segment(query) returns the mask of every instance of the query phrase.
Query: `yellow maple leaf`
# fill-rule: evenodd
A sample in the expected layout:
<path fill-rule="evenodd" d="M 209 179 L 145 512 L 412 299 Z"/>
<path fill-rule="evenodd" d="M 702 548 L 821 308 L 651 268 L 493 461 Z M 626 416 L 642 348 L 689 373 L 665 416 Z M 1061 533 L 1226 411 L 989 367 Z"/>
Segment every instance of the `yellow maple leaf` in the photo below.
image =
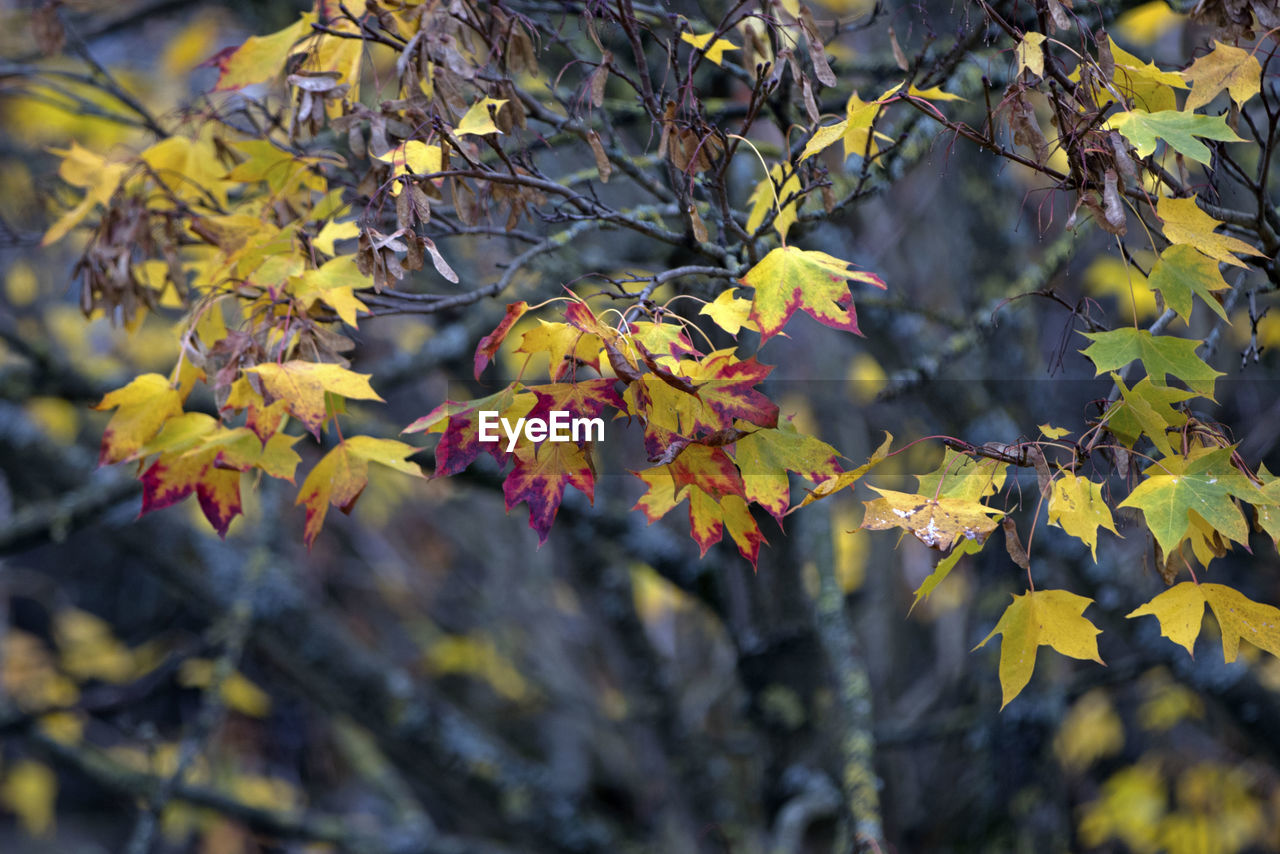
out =
<path fill-rule="evenodd" d="M 128 458 L 154 436 L 168 419 L 181 414 L 182 410 L 181 396 L 178 391 L 170 387 L 169 381 L 161 374 L 149 373 L 137 377 L 125 386 L 109 393 L 94 408 L 100 410 L 117 409 L 103 434 L 99 464 L 116 463 Z"/>
<path fill-rule="evenodd" d="M 1015 55 L 1019 71 L 1028 70 L 1037 76 L 1044 76 L 1044 55 L 1042 46 L 1046 38 L 1043 34 L 1036 32 L 1026 32 L 1015 49 Z"/>
<path fill-rule="evenodd" d="M 1100 632 L 1082 613 L 1093 600 L 1064 590 L 1042 590 L 1016 595 L 993 630 L 975 649 L 984 645 L 997 634 L 1002 635 L 999 671 L 1003 697 L 1002 709 L 1029 683 L 1034 670 L 1038 646 L 1046 645 L 1066 656 L 1103 662 L 1098 653 L 1096 637 Z"/>
<path fill-rule="evenodd" d="M 1196 202 L 1196 195 L 1186 199 L 1161 198 L 1157 205 L 1157 214 L 1163 223 L 1163 234 L 1172 242 L 1189 244 L 1206 255 L 1219 261 L 1241 267 L 1247 266 L 1232 253 L 1260 256 L 1264 254 L 1239 238 L 1214 233 L 1216 229 L 1223 224 L 1199 208 Z"/>
<path fill-rule="evenodd" d="M 404 458 L 419 451 L 415 447 L 399 441 L 362 436 L 353 436 L 336 446 L 312 469 L 300 488 L 296 503 L 306 506 L 305 540 L 309 548 L 321 530 L 329 505 L 336 506 L 348 514 L 368 483 L 368 463 L 374 462 L 412 476 L 424 477 L 418 465 Z"/>
<path fill-rule="evenodd" d="M 1195 641 L 1200 632 L 1205 603 L 1211 607 L 1220 627 L 1225 663 L 1234 662 L 1238 654 L 1240 640 L 1244 639 L 1280 658 L 1280 609 L 1253 601 L 1231 587 L 1219 584 L 1182 582 L 1157 596 L 1149 602 L 1128 614 L 1129 618 L 1145 615 L 1156 616 L 1160 623 L 1162 635 L 1185 648 L 1192 654 Z"/>
<path fill-rule="evenodd" d="M 1103 527 L 1118 535 L 1111 512 L 1102 495 L 1102 484 L 1064 471 L 1053 483 L 1048 507 L 1048 523 L 1060 527 L 1068 534 L 1081 540 L 1089 546 L 1096 563 L 1097 529 Z"/>
<path fill-rule="evenodd" d="M 455 136 L 474 135 L 482 135 L 494 133 L 501 134 L 502 132 L 495 123 L 493 118 L 501 107 L 507 103 L 507 99 L 496 99 L 487 97 L 478 101 L 470 107 L 454 130 Z M 489 114 L 492 107 L 493 115 Z"/>
<path fill-rule="evenodd" d="M 735 297 L 739 289 L 730 288 L 721 292 L 714 301 L 703 306 L 699 314 L 710 316 L 715 323 L 729 334 L 736 337 L 742 327 L 757 332 L 759 327 L 750 319 L 751 300 Z"/>
<path fill-rule="evenodd" d="M 268 394 L 275 398 L 287 401 L 289 412 L 317 435 L 326 417 L 325 392 L 346 398 L 382 401 L 369 384 L 369 375 L 356 373 L 338 365 L 293 360 L 280 363 L 264 363 L 246 370 L 260 378 Z"/>
<path fill-rule="evenodd" d="M 1184 108 L 1188 112 L 1205 106 L 1224 89 L 1228 90 L 1232 100 L 1240 106 L 1259 93 L 1261 80 L 1261 66 L 1257 58 L 1251 52 L 1215 41 L 1214 50 L 1196 60 L 1182 75 L 1193 84 Z"/>
<path fill-rule="evenodd" d="M 728 51 L 739 50 L 738 46 L 723 38 L 717 38 L 714 32 L 698 35 L 688 32 L 681 33 L 681 39 L 704 53 L 707 58 L 718 66 L 722 64 L 724 53 Z"/>
<path fill-rule="evenodd" d="M 948 552 L 959 541 L 966 539 L 983 542 L 996 526 L 996 519 L 1003 515 L 1002 511 L 966 498 L 936 498 L 871 487 L 883 497 L 865 502 L 866 511 L 861 528 L 872 530 L 900 528 L 909 532 L 928 547 Z"/>

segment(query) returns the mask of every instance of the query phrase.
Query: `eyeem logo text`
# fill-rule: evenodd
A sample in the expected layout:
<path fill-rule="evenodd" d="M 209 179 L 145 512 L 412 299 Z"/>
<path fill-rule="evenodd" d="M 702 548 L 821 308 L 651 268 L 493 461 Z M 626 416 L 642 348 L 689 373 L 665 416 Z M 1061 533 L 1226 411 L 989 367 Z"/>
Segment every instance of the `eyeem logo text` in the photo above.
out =
<path fill-rule="evenodd" d="M 501 418 L 499 411 L 479 410 L 479 442 L 500 442 L 498 431 L 499 425 L 508 440 L 506 452 L 513 452 L 521 434 L 530 442 L 552 441 L 559 442 L 604 441 L 604 418 L 573 417 L 569 411 L 551 411 L 549 419 L 520 417 L 512 424 L 511 419 Z"/>

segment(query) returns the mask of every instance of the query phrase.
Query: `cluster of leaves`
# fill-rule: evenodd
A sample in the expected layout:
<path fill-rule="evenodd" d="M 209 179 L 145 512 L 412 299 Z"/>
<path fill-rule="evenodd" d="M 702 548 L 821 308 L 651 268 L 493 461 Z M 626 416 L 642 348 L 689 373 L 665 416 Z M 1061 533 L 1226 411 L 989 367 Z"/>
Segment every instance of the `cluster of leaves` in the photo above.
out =
<path fill-rule="evenodd" d="M 437 435 L 435 476 L 457 475 L 487 450 L 503 468 L 507 509 L 526 502 L 531 526 L 545 542 L 569 485 L 593 499 L 596 476 L 591 436 L 558 443 L 526 433 L 510 443 L 481 441 L 481 411 L 515 422 L 565 410 L 578 418 L 622 417 L 640 425 L 649 468 L 636 473 L 648 489 L 636 506 L 653 522 L 687 500 L 691 534 L 704 554 L 725 532 L 753 564 L 765 538 L 751 505 L 776 518 L 856 483 L 891 452 L 888 440 L 865 465 L 846 471 L 837 449 L 792 428 L 758 388 L 772 368 L 739 352 L 744 329 L 766 344 L 802 311 L 829 328 L 860 334 L 852 288 L 885 284 L 836 256 L 787 244 L 797 223 L 831 214 L 868 192 L 874 171 L 896 151 L 891 115 L 923 117 L 1052 181 L 1117 242 L 1136 219 L 1159 254 L 1148 279 L 1170 316 L 1153 329 L 1109 328 L 1086 314 L 1087 356 L 1116 389 L 1095 420 L 1069 431 L 1044 425 L 1042 440 L 994 447 L 955 442 L 937 472 L 920 476 L 916 493 L 883 490 L 865 505 L 864 529 L 899 529 L 944 555 L 916 598 L 929 595 L 964 555 L 978 552 L 998 525 L 1029 584 L 991 631 L 1002 636 L 1000 674 L 1006 704 L 1030 681 L 1038 647 L 1100 661 L 1087 599 L 1067 591 L 1035 589 L 1027 551 L 998 497 L 1010 465 L 1036 469 L 1048 522 L 1097 550 L 1099 528 L 1117 532 L 1112 506 L 1141 510 L 1167 581 L 1186 569 L 1193 577 L 1132 612 L 1157 616 L 1166 635 L 1190 649 L 1206 602 L 1222 624 L 1226 659 L 1234 658 L 1240 637 L 1280 653 L 1280 612 L 1220 585 L 1199 584 L 1192 571 L 1248 539 L 1249 521 L 1279 537 L 1277 480 L 1246 466 L 1221 428 L 1191 413 L 1189 400 L 1213 401 L 1216 372 L 1197 352 L 1205 341 L 1163 334 L 1173 316 L 1191 322 L 1197 301 L 1222 319 L 1244 276 L 1280 251 L 1264 155 L 1255 178 L 1225 153 L 1247 125 L 1255 150 L 1271 144 L 1280 112 L 1264 92 L 1258 52 L 1218 42 L 1184 71 L 1163 69 L 1121 50 L 1102 33 L 1068 44 L 1047 33 L 1079 31 L 1061 2 L 1046 0 L 1032 30 L 979 5 L 1008 37 L 1015 73 L 980 130 L 946 114 L 965 99 L 913 74 L 870 101 L 849 93 L 842 118 L 824 125 L 818 95 L 838 85 L 812 12 L 798 0 L 735 9 L 709 32 L 627 9 L 584 11 L 573 97 L 538 96 L 539 42 L 562 37 L 505 7 L 405 2 L 321 3 L 290 26 L 215 56 L 219 77 L 208 114 L 127 158 L 64 148 L 60 176 L 82 196 L 44 236 L 51 243 L 97 214 L 79 266 L 82 308 L 135 325 L 146 312 L 183 306 L 182 353 L 170 375 L 144 374 L 101 401 L 115 411 L 102 442 L 102 463 L 139 462 L 146 512 L 193 495 L 220 534 L 240 511 L 244 472 L 292 481 L 299 461 L 289 423 L 337 438 L 298 488 L 312 544 L 331 505 L 349 511 L 365 487 L 370 462 L 421 477 L 411 444 L 339 430 L 346 401 L 380 401 L 367 375 L 352 372 L 346 357 L 361 316 L 455 311 L 504 292 L 527 259 L 562 248 L 586 228 L 620 228 L 696 255 L 699 263 L 606 280 L 607 309 L 574 292 L 536 304 L 517 300 L 475 350 L 476 379 L 504 349 L 517 358 L 547 357 L 546 382 L 513 381 L 485 398 L 444 402 L 405 430 Z M 414 270 L 460 281 L 436 239 L 457 234 L 512 236 L 532 244 L 495 283 L 455 294 L 410 293 L 396 287 Z M 1194 170 L 1216 166 L 1240 175 L 1260 200 L 1256 216 L 1212 205 L 1188 192 Z M 653 155 L 630 154 L 610 123 L 596 124 L 610 92 L 622 90 L 646 114 L 658 139 Z M 807 118 L 802 144 L 780 147 L 752 129 L 790 73 L 789 87 Z M 747 99 L 736 134 L 710 119 L 694 80 L 732 79 Z M 560 179 L 538 167 L 537 146 L 547 133 L 589 152 L 595 168 Z M 623 172 L 659 203 L 617 209 L 580 185 L 607 181 Z M 715 285 L 696 318 L 654 298 L 659 288 L 681 281 Z M 650 70 L 642 39 L 659 32 L 678 72 L 671 98 Z M 738 157 L 767 170 L 739 213 L 728 193 L 729 170 Z M 284 108 L 243 93 L 283 77 L 288 89 Z M 1117 503 L 1109 479 L 1126 477 L 1144 459 L 1138 485 Z M 189 406 L 198 382 L 212 390 L 212 410 Z M 562 226 L 546 237 L 519 231 L 523 220 Z M 793 503 L 791 472 L 816 485 Z M 366 64 L 394 83 L 369 85 Z M 999 118 L 1009 127 L 1012 146 L 998 138 Z M 1224 265 L 1243 277 L 1228 285 Z"/>

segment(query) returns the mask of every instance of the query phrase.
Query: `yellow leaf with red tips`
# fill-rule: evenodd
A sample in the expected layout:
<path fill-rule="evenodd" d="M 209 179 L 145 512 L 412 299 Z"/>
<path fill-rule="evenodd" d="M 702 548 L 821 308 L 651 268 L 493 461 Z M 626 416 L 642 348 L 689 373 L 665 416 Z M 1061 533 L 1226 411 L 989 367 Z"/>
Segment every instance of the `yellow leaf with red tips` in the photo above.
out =
<path fill-rule="evenodd" d="M 400 441 L 361 436 L 353 436 L 332 449 L 310 472 L 300 488 L 296 503 L 306 506 L 305 541 L 310 548 L 321 529 L 330 503 L 348 514 L 367 485 L 369 463 L 374 462 L 415 477 L 423 477 L 418 465 L 404 459 L 420 450 Z"/>
<path fill-rule="evenodd" d="M 160 374 L 148 373 L 137 377 L 125 386 L 109 393 L 94 408 L 100 410 L 116 409 L 103 435 L 99 459 L 100 464 L 116 463 L 129 458 L 158 432 L 166 421 L 182 413 L 182 400 L 178 391 L 170 387 L 169 381 Z"/>
<path fill-rule="evenodd" d="M 261 380 L 267 392 L 272 398 L 285 400 L 290 413 L 317 435 L 326 418 L 325 393 L 350 399 L 382 401 L 369 384 L 369 375 L 354 372 L 335 364 L 291 360 L 281 363 L 265 363 L 247 369 L 246 373 L 256 374 Z"/>
<path fill-rule="evenodd" d="M 299 40 L 311 34 L 311 25 L 317 19 L 314 13 L 305 13 L 295 23 L 270 35 L 249 37 L 241 45 L 221 51 L 205 63 L 219 68 L 220 75 L 214 91 L 227 91 L 267 82 L 277 77 L 283 70 L 283 59 Z"/>
<path fill-rule="evenodd" d="M 834 328 L 861 334 L 848 282 L 857 281 L 883 289 L 884 282 L 873 274 L 852 270 L 850 263 L 820 251 L 807 251 L 792 247 L 780 247 L 774 249 L 742 278 L 741 283 L 755 289 L 750 318 L 757 323 L 764 341 L 780 332 L 797 309 L 802 309 L 819 322 Z"/>

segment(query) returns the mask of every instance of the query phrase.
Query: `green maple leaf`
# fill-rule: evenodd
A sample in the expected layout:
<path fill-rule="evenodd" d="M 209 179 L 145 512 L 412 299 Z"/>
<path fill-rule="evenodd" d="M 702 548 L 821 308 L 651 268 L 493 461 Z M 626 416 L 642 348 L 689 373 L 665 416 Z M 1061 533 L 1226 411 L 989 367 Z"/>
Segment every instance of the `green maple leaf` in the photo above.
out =
<path fill-rule="evenodd" d="M 1175 311 L 1185 322 L 1189 323 L 1193 305 L 1193 297 L 1197 295 L 1224 320 L 1228 320 L 1227 312 L 1212 293 L 1227 290 L 1229 286 L 1221 274 L 1217 261 L 1202 254 L 1188 244 L 1177 244 L 1166 248 L 1155 264 L 1148 279 L 1148 284 L 1151 288 L 1160 290 L 1167 305 Z"/>
<path fill-rule="evenodd" d="M 1239 543 L 1248 544 L 1248 527 L 1241 510 L 1232 498 L 1242 498 L 1254 504 L 1269 504 L 1275 502 L 1230 463 L 1231 448 L 1222 448 L 1192 453 L 1189 457 L 1166 457 L 1145 470 L 1146 478 L 1119 506 L 1141 509 L 1148 526 L 1165 554 L 1171 554 L 1190 533 L 1193 522 L 1188 513 L 1194 512 L 1221 534 Z"/>
<path fill-rule="evenodd" d="M 755 289 L 750 318 L 758 324 L 764 341 L 782 330 L 797 309 L 802 309 L 824 325 L 860 334 L 848 281 L 859 281 L 884 289 L 884 283 L 873 274 L 851 270 L 849 263 L 823 252 L 801 250 L 794 247 L 780 247 L 774 249 L 742 277 L 741 283 Z"/>
<path fill-rule="evenodd" d="M 1214 370 L 1194 353 L 1201 342 L 1169 336 L 1153 336 L 1150 332 L 1127 327 L 1100 333 L 1081 333 L 1094 342 L 1081 353 L 1094 362 L 1098 375 L 1121 368 L 1136 359 L 1141 360 L 1153 382 L 1161 384 L 1166 375 L 1171 375 L 1187 384 L 1195 392 L 1213 400 L 1215 378 L 1224 374 Z"/>
<path fill-rule="evenodd" d="M 1187 420 L 1186 413 L 1173 409 L 1172 404 L 1194 397 L 1193 393 L 1178 389 L 1153 384 L 1149 377 L 1145 377 L 1131 389 L 1127 388 L 1117 373 L 1111 374 L 1122 394 L 1123 402 L 1117 405 L 1107 423 L 1109 429 L 1129 447 L 1133 447 L 1139 436 L 1145 433 L 1164 456 L 1172 456 L 1174 452 L 1167 433 L 1169 427 L 1182 428 Z"/>
<path fill-rule="evenodd" d="M 1227 142 L 1243 142 L 1227 124 L 1225 116 L 1208 116 L 1174 110 L 1164 110 L 1156 112 L 1135 109 L 1114 116 L 1105 125 L 1110 129 L 1117 130 L 1132 142 L 1140 157 L 1148 156 L 1155 151 L 1157 141 L 1162 140 L 1176 152 L 1206 165 L 1210 164 L 1211 152 L 1197 137 Z"/>

